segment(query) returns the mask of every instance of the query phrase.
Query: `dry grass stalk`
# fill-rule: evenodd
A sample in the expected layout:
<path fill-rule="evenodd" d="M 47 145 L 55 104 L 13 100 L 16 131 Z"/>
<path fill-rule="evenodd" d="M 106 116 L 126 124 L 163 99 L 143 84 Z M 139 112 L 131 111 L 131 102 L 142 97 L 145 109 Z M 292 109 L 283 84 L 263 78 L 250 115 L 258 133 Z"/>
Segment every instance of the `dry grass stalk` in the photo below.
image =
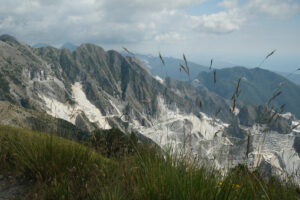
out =
<path fill-rule="evenodd" d="M 213 59 L 211 59 L 209 70 L 213 69 L 212 68 L 213 63 Z"/>
<path fill-rule="evenodd" d="M 300 68 L 298 68 L 293 72 L 291 72 L 291 73 L 287 75 L 287 78 L 292 75 L 298 71 L 300 71 Z"/>
<path fill-rule="evenodd" d="M 185 72 L 186 72 L 189 78 L 190 81 L 190 70 L 189 66 L 187 62 L 187 60 L 184 54 L 183 53 L 183 58 L 186 70 Z"/>
<path fill-rule="evenodd" d="M 236 86 L 235 94 L 238 98 L 239 94 L 239 90 L 241 79 L 240 77 Z"/>
<path fill-rule="evenodd" d="M 199 96 L 197 96 L 195 102 L 196 107 L 197 106 L 199 102 L 200 107 L 204 106 L 203 105 L 202 101 L 200 100 Z"/>
<path fill-rule="evenodd" d="M 232 110 L 232 113 L 234 113 L 236 106 L 236 97 L 234 96 L 233 100 L 233 104 L 232 108 L 231 112 Z"/>
<path fill-rule="evenodd" d="M 123 45 L 122 49 L 124 50 L 129 54 L 133 56 L 136 55 L 130 51 L 125 47 Z"/>
<path fill-rule="evenodd" d="M 284 105 L 281 105 L 279 114 L 280 113 L 281 115 L 284 111 L 284 109 L 286 104 L 282 104 Z"/>
<path fill-rule="evenodd" d="M 262 114 L 262 116 L 259 122 L 267 122 L 265 123 L 270 124 L 273 120 L 274 118 L 275 123 L 279 118 L 281 113 L 282 114 L 284 111 L 285 104 L 281 105 L 281 106 L 279 110 L 275 110 L 273 105 L 272 105 L 271 109 L 266 108 Z M 276 115 L 276 119 L 275 117 Z"/>
<path fill-rule="evenodd" d="M 280 109 L 274 121 L 277 122 L 281 114 L 284 112 L 285 104 L 281 105 Z"/>
<path fill-rule="evenodd" d="M 297 124 L 292 127 L 292 131 L 293 130 L 300 126 L 300 123 Z"/>
<path fill-rule="evenodd" d="M 267 119 L 267 122 L 268 124 L 272 122 L 273 118 L 279 113 L 277 111 L 273 111 L 275 112 Z"/>
<path fill-rule="evenodd" d="M 151 101 L 146 99 L 142 100 L 143 103 L 147 103 L 147 104 L 151 103 Z"/>
<path fill-rule="evenodd" d="M 190 71 L 187 61 L 186 57 L 183 53 L 183 58 L 185 63 L 185 67 L 184 65 L 180 63 L 179 66 L 180 66 L 179 69 L 181 73 L 182 69 L 187 75 L 189 79 L 190 82 Z"/>
<path fill-rule="evenodd" d="M 160 52 L 159 53 L 159 57 L 163 65 L 165 65 L 165 62 Z"/>
<path fill-rule="evenodd" d="M 250 152 L 250 132 L 247 137 L 247 143 L 246 154 L 247 160 Z"/>
<path fill-rule="evenodd" d="M 214 137 L 216 137 L 218 133 L 222 132 L 224 130 L 221 129 L 217 131 L 216 131 L 214 135 Z"/>
<path fill-rule="evenodd" d="M 236 103 L 237 99 L 239 96 L 241 92 L 239 89 L 240 88 L 241 78 L 239 78 L 237 83 L 236 84 L 235 92 L 234 93 L 231 99 L 233 102 L 232 109 L 230 110 L 233 114 L 236 108 Z"/>
<path fill-rule="evenodd" d="M 218 108 L 218 109 L 215 114 L 216 118 L 217 116 L 221 111 L 221 108 Z"/>
<path fill-rule="evenodd" d="M 277 122 L 280 116 L 281 115 L 277 115 L 277 116 L 274 121 Z"/>
<path fill-rule="evenodd" d="M 196 105 L 198 105 L 199 100 L 199 96 L 197 96 L 195 102 Z"/>
<path fill-rule="evenodd" d="M 179 64 L 180 66 L 180 72 L 182 68 L 185 72 L 186 73 L 188 73 L 186 68 L 181 64 Z"/>
<path fill-rule="evenodd" d="M 269 106 L 270 104 L 270 103 L 283 93 L 281 92 L 283 91 L 277 91 L 279 92 L 275 92 L 271 98 L 269 99 L 268 104 Z"/>
<path fill-rule="evenodd" d="M 279 87 L 282 87 L 285 83 L 286 82 L 280 82 Z"/>
<path fill-rule="evenodd" d="M 276 49 L 274 50 L 270 53 L 267 55 L 265 59 L 267 59 L 271 56 L 276 52 Z"/>
<path fill-rule="evenodd" d="M 213 73 L 214 75 L 214 83 L 216 84 L 217 79 L 216 78 L 216 71 L 215 69 Z"/>
<path fill-rule="evenodd" d="M 274 50 L 267 55 L 257 67 L 258 68 L 271 56 L 276 52 L 276 49 Z"/>
<path fill-rule="evenodd" d="M 185 64 L 186 68 L 188 66 L 186 57 L 183 53 L 183 57 Z"/>

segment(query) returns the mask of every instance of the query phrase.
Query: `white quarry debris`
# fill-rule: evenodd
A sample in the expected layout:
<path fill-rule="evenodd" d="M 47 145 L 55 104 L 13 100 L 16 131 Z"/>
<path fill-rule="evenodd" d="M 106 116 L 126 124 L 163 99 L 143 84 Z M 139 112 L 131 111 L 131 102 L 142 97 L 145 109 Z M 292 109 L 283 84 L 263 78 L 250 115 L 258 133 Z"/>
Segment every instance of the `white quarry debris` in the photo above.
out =
<path fill-rule="evenodd" d="M 76 103 L 75 108 L 75 112 L 83 112 L 89 120 L 90 122 L 97 123 L 98 127 L 104 129 L 109 129 L 111 128 L 105 117 L 105 116 L 102 115 L 99 109 L 88 100 L 85 94 L 82 89 L 82 85 L 78 82 L 76 82 L 73 86 L 72 84 L 73 97 Z"/>
<path fill-rule="evenodd" d="M 182 149 L 184 146 L 188 146 L 193 149 L 197 152 L 199 148 L 199 142 L 206 140 L 212 140 L 223 132 L 224 128 L 230 125 L 223 123 L 218 119 L 213 119 L 209 117 L 205 114 L 201 113 L 202 117 L 201 119 L 196 116 L 192 114 L 181 113 L 178 109 L 174 110 L 169 109 L 167 105 L 165 104 L 163 99 L 160 96 L 158 99 L 158 103 L 160 114 L 157 118 L 152 120 L 153 126 L 149 127 L 145 127 L 141 125 L 136 119 L 133 124 L 133 128 L 140 132 L 147 137 L 151 139 L 162 147 L 166 148 L 170 148 L 178 150 Z M 229 140 L 225 140 L 226 146 L 231 144 Z"/>
<path fill-rule="evenodd" d="M 164 84 L 164 81 L 161 77 L 157 76 L 153 76 L 154 78 L 162 84 Z"/>
<path fill-rule="evenodd" d="M 44 101 L 45 105 L 47 108 L 46 112 L 50 115 L 57 118 L 63 119 L 72 123 L 75 124 L 75 117 L 71 117 L 74 115 L 72 115 L 73 109 L 65 104 L 60 102 L 55 99 L 50 98 L 42 94 L 39 94 L 39 97 Z"/>
<path fill-rule="evenodd" d="M 236 117 L 239 113 L 241 111 L 236 107 L 233 112 Z"/>
<path fill-rule="evenodd" d="M 99 109 L 88 100 L 85 94 L 82 89 L 82 85 L 78 82 L 76 82 L 72 87 L 73 99 L 75 103 L 74 105 L 70 105 L 62 103 L 56 100 L 57 99 L 50 98 L 43 94 L 39 94 L 39 97 L 44 101 L 47 108 L 46 112 L 54 117 L 63 119 L 72 123 L 75 124 L 76 117 L 83 112 L 87 118 L 88 118 L 90 122 L 95 123 L 96 123 L 99 128 L 104 129 L 109 129 L 111 128 L 108 122 L 107 121 L 105 116 L 103 116 Z"/>
<path fill-rule="evenodd" d="M 119 116 L 118 117 L 122 116 L 122 114 L 120 110 L 112 100 L 109 100 L 110 103 L 112 107 L 116 110 L 117 114 L 118 115 L 113 115 L 109 117 Z"/>
<path fill-rule="evenodd" d="M 288 112 L 286 113 L 280 115 L 280 116 L 286 119 L 290 119 L 292 117 L 292 113 Z"/>
<path fill-rule="evenodd" d="M 293 132 L 300 133 L 300 121 L 298 120 L 294 121 L 292 121 Z"/>
<path fill-rule="evenodd" d="M 265 133 L 257 133 L 253 135 L 253 140 L 252 142 L 253 150 L 251 153 L 249 166 L 254 168 L 258 166 L 262 161 L 269 163 L 274 168 L 273 171 L 278 175 L 282 177 L 287 177 L 293 175 L 298 183 L 300 183 L 300 159 L 298 154 L 293 147 L 295 138 L 296 137 L 293 133 L 287 134 L 280 134 L 276 132 L 272 131 Z"/>

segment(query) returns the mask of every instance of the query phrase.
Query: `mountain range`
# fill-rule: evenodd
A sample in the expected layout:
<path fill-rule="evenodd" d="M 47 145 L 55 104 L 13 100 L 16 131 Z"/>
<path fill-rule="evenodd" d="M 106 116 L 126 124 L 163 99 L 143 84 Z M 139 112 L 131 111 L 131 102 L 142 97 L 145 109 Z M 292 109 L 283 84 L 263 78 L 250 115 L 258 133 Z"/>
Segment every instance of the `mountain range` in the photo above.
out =
<path fill-rule="evenodd" d="M 145 55 L 139 54 L 135 54 L 135 57 L 140 60 L 143 65 L 146 66 L 153 76 L 157 76 L 163 78 L 167 77 L 171 77 L 173 79 L 180 81 L 186 81 L 188 80 L 187 76 L 183 73 L 180 72 L 180 64 L 184 64 L 184 60 L 182 59 L 178 59 L 170 57 L 164 57 L 163 59 L 165 64 L 164 65 L 159 57 L 160 56 Z M 193 62 L 188 62 L 188 64 L 190 71 L 191 79 L 196 78 L 197 74 L 198 74 L 203 71 L 208 71 L 209 69 L 210 68 L 195 63 Z"/>
<path fill-rule="evenodd" d="M 2 110 L 1 124 L 47 131 L 58 134 L 62 132 L 68 135 L 72 134 L 65 129 L 75 130 L 72 137 L 77 139 L 88 137 L 95 129 L 108 129 L 116 127 L 127 133 L 133 131 L 151 140 L 162 148 L 170 147 L 175 151 L 187 151 L 224 171 L 229 167 L 245 162 L 250 167 L 261 165 L 268 166 L 268 170 L 274 174 L 295 174 L 300 167 L 299 148 L 299 137 L 300 129 L 296 125 L 300 123 L 294 115 L 299 116 L 297 105 L 299 91 L 299 87 L 284 78 L 268 71 L 258 69 L 248 71 L 243 68 L 236 68 L 217 70 L 215 84 L 213 78 L 213 72 L 207 68 L 189 63 L 190 71 L 192 75 L 191 82 L 183 72 L 172 74 L 173 68 L 160 64 L 160 69 L 151 65 L 159 66 L 160 58 L 153 58 L 153 63 L 148 62 L 137 56 L 125 56 L 113 50 L 107 51 L 100 47 L 93 44 L 82 44 L 72 51 L 66 48 L 58 49 L 50 46 L 35 48 L 21 42 L 9 35 L 1 35 L 0 40 L 0 98 Z M 280 96 L 274 100 L 274 106 L 278 107 L 286 102 L 286 112 L 291 110 L 292 114 L 283 112 L 277 113 L 274 108 L 265 105 L 265 98 L 271 96 L 278 85 L 278 81 L 286 83 L 279 89 L 290 96 Z M 233 82 L 241 78 L 241 92 L 237 109 L 233 109 L 231 96 L 235 90 Z M 261 116 L 268 117 L 266 121 L 261 120 Z M 164 58 L 166 64 L 172 59 Z M 176 65 L 179 72 L 177 60 L 172 66 Z M 249 95 L 244 97 L 244 93 Z"/>
<path fill-rule="evenodd" d="M 151 55 L 146 55 L 135 53 L 134 56 L 141 61 L 141 63 L 149 69 L 153 76 L 157 76 L 163 78 L 167 76 L 179 81 L 187 81 L 188 79 L 182 70 L 182 73 L 179 69 L 180 64 L 184 64 L 184 60 L 172 57 L 163 57 L 165 64 L 162 64 L 161 60 L 157 54 L 157 56 Z M 204 72 L 209 72 L 209 67 L 211 66 L 198 64 L 197 63 L 188 61 L 188 64 L 190 69 L 190 73 L 191 79 L 195 79 L 199 73 Z M 300 75 L 296 73 L 272 71 L 279 75 L 284 77 L 284 78 L 289 80 L 298 85 L 300 85 Z M 220 69 L 235 68 L 239 67 L 236 65 L 218 61 L 213 60 L 212 67 L 218 70 Z M 120 52 L 124 55 L 129 56 L 133 55 L 126 52 Z M 265 71 L 270 71 L 269 69 Z"/>
<path fill-rule="evenodd" d="M 300 99 L 300 86 L 288 80 L 284 77 L 273 72 L 266 70 L 258 68 L 253 69 L 249 69 L 244 67 L 234 67 L 230 68 L 220 69 L 216 71 L 216 78 L 218 80 L 214 84 L 214 77 L 213 72 L 201 72 L 195 80 L 200 86 L 204 86 L 210 90 L 214 92 L 227 99 L 230 99 L 236 89 L 236 85 L 240 79 L 239 90 L 240 88 L 240 94 L 238 98 L 238 101 L 243 104 L 251 104 L 260 105 L 270 103 L 270 106 L 279 107 L 283 105 L 286 112 L 290 112 L 294 114 L 300 119 L 300 109 L 299 105 Z M 268 101 L 278 92 L 283 92 L 271 102 Z"/>

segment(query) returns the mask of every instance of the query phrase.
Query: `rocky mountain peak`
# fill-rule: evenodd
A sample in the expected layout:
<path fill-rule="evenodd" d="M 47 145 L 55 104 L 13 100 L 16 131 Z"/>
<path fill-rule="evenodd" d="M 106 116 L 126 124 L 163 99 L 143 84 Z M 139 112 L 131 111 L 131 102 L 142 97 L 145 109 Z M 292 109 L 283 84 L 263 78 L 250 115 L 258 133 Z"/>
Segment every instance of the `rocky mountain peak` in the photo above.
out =
<path fill-rule="evenodd" d="M 0 41 L 6 42 L 14 44 L 19 44 L 18 40 L 14 37 L 10 35 L 6 34 L 0 36 Z"/>

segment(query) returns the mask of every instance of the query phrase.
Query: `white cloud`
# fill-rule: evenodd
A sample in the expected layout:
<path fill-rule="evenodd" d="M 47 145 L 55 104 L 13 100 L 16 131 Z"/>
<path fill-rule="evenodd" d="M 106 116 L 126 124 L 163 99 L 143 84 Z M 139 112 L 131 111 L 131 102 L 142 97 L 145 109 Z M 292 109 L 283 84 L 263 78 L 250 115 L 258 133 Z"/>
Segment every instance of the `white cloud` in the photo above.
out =
<path fill-rule="evenodd" d="M 276 0 L 250 0 L 241 6 L 238 0 L 225 0 L 218 4 L 226 10 L 208 15 L 194 16 L 188 15 L 186 11 L 189 7 L 203 3 L 206 0 L 153 0 L 149 1 L 141 0 L 87 0 L 83 1 L 77 0 L 33 0 L 29 1 L 19 0 L 0 0 L 0 34 L 9 33 L 24 41 L 32 43 L 43 42 L 59 44 L 68 41 L 75 43 L 87 42 L 116 44 L 121 43 L 136 43 L 144 41 L 165 41 L 184 40 L 190 36 L 195 37 L 205 34 L 226 34 L 240 29 L 249 16 L 258 14 L 264 14 L 274 16 L 287 16 L 298 11 L 299 6 L 295 1 L 289 0 L 284 1 Z"/>
<path fill-rule="evenodd" d="M 184 40 L 185 38 L 185 37 L 178 33 L 174 32 L 169 32 L 167 33 L 159 34 L 155 36 L 154 40 L 159 41 L 169 41 Z"/>
<path fill-rule="evenodd" d="M 224 0 L 217 5 L 220 6 L 221 6 L 225 8 L 236 8 L 238 5 L 239 0 Z"/>
<path fill-rule="evenodd" d="M 220 12 L 215 14 L 198 16 L 191 17 L 192 21 L 191 22 L 191 26 L 196 30 L 203 32 L 219 34 L 227 33 L 238 30 L 245 20 L 243 16 L 239 14 L 238 10 L 233 9 L 227 12 Z"/>
<path fill-rule="evenodd" d="M 274 17 L 289 17 L 293 15 L 299 11 L 299 2 L 298 2 L 294 0 L 252 0 L 247 3 L 247 4 L 244 9 L 250 14 L 261 14 L 268 15 Z"/>
<path fill-rule="evenodd" d="M 204 2 L 204 0 L 151 0 L 147 1 L 143 0 L 111 0 L 107 1 L 103 0 L 99 0 L 97 1 L 101 7 L 115 9 L 131 10 L 131 11 L 135 10 L 136 11 L 158 11 L 166 9 L 170 10 L 175 9 L 184 9 L 190 6 Z"/>

